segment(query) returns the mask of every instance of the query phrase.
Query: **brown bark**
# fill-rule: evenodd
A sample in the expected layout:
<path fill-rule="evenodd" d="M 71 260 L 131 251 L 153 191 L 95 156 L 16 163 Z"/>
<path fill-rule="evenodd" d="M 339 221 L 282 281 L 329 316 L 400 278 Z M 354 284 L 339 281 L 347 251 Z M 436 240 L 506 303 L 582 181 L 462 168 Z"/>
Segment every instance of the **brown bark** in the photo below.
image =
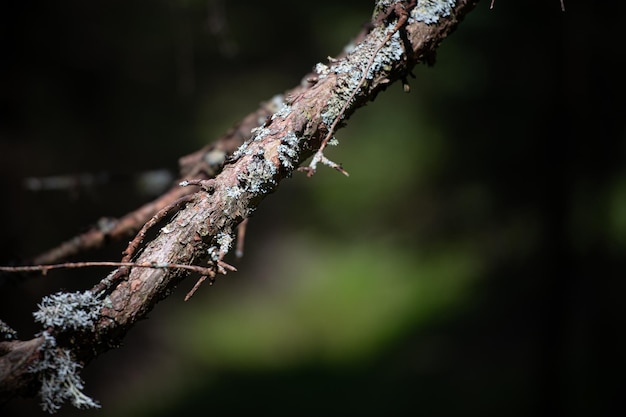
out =
<path fill-rule="evenodd" d="M 229 248 L 236 226 L 251 215 L 265 197 L 276 190 L 282 180 L 289 177 L 301 163 L 317 151 L 332 125 L 339 118 L 339 128 L 352 113 L 395 81 L 405 79 L 415 63 L 430 60 L 440 42 L 452 32 L 464 15 L 474 7 L 476 0 L 457 0 L 447 16 L 438 16 L 435 22 L 425 23 L 411 18 L 384 48 L 381 44 L 394 29 L 401 10 L 388 7 L 380 9 L 373 20 L 374 27 L 359 42 L 350 54 L 325 66 L 318 65 L 317 72 L 308 83 L 297 87 L 286 96 L 285 105 L 253 133 L 252 137 L 228 160 L 220 173 L 200 188 L 193 186 L 176 188 L 170 192 L 178 196 L 195 192 L 190 200 L 152 241 L 146 243 L 135 262 L 160 265 L 179 264 L 197 264 L 205 259 L 218 270 L 218 261 Z M 71 331 L 52 328 L 48 330 L 70 349 L 79 361 L 86 363 L 99 354 L 117 345 L 126 332 L 174 288 L 189 273 L 180 269 L 162 268 L 132 268 L 123 280 L 101 284 L 96 289 L 107 288 L 108 297 L 92 330 Z M 0 342 L 0 398 L 5 399 L 18 394 L 29 395 L 37 384 L 35 375 L 27 369 L 42 358 L 39 349 L 43 338 L 35 338 L 30 341 Z M 187 172 L 187 178 L 210 178 L 199 170 Z M 188 161 L 201 161 L 208 148 L 191 157 Z M 232 153 L 233 147 L 226 146 L 225 153 Z M 406 9 L 410 12 L 414 6 L 409 3 Z M 365 71 L 369 71 L 367 77 L 361 77 Z M 153 208 L 145 212 L 155 213 Z M 454 2 L 441 1 L 449 5 Z"/>

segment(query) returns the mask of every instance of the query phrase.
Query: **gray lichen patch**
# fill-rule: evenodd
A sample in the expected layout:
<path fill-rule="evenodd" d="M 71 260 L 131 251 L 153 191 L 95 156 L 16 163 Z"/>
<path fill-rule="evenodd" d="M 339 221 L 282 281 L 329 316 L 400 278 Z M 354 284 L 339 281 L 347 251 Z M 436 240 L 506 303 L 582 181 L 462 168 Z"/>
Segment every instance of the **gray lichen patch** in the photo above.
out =
<path fill-rule="evenodd" d="M 249 192 L 255 194 L 263 194 L 274 188 L 277 183 L 275 177 L 278 171 L 275 165 L 265 157 L 264 149 L 257 149 L 250 159 L 245 169 L 237 175 L 239 186 L 243 192 Z"/>
<path fill-rule="evenodd" d="M 395 23 L 391 22 L 387 27 L 374 29 L 369 40 L 356 46 L 349 55 L 333 64 L 330 71 L 337 75 L 337 87 L 327 106 L 321 115 L 324 123 L 329 126 L 339 117 L 343 117 L 341 111 L 351 97 L 355 97 L 376 78 L 385 78 L 394 66 L 396 62 L 405 56 L 405 50 L 399 32 L 395 30 Z M 393 30 L 394 32 L 388 42 L 382 44 Z"/>
<path fill-rule="evenodd" d="M 287 104 L 288 103 L 283 103 L 281 107 L 279 108 L 277 112 L 272 115 L 271 120 L 274 120 L 278 118 L 285 118 L 290 114 L 291 114 L 292 109 L 291 105 Z"/>
<path fill-rule="evenodd" d="M 50 296 L 45 296 L 38 306 L 38 310 L 32 314 L 36 321 L 43 324 L 44 327 L 53 327 L 63 330 L 73 330 L 92 329 L 95 321 L 99 317 L 102 306 L 102 300 L 100 300 L 89 291 L 82 292 L 66 293 L 60 292 Z"/>
<path fill-rule="evenodd" d="M 330 70 L 328 66 L 322 63 L 317 63 L 315 66 L 314 70 L 316 74 L 317 74 L 319 79 L 322 79 L 326 77 L 330 72 Z"/>
<path fill-rule="evenodd" d="M 279 160 L 282 166 L 286 169 L 290 171 L 294 170 L 298 163 L 299 153 L 300 152 L 299 139 L 294 132 L 289 132 L 281 139 L 281 143 L 278 147 L 278 154 Z"/>
<path fill-rule="evenodd" d="M 237 160 L 246 155 L 251 155 L 254 151 L 250 145 L 254 142 L 262 141 L 267 135 L 271 133 L 270 129 L 266 127 L 259 126 L 251 130 L 252 135 L 250 139 L 244 142 L 233 154 L 231 158 L 231 162 Z"/>
<path fill-rule="evenodd" d="M 225 193 L 228 198 L 233 199 L 239 198 L 244 192 L 244 189 L 239 186 L 230 186 L 225 188 Z"/>
<path fill-rule="evenodd" d="M 250 143 L 250 140 L 248 140 L 243 143 L 243 144 L 239 146 L 239 148 L 234 151 L 231 157 L 231 161 L 234 161 L 239 159 L 240 158 L 248 152 L 248 147 Z"/>
<path fill-rule="evenodd" d="M 229 233 L 221 232 L 217 235 L 216 240 L 216 242 L 218 246 L 219 254 L 224 255 L 228 253 L 232 245 L 233 241 L 233 236 Z"/>
<path fill-rule="evenodd" d="M 391 23 L 383 30 L 377 31 L 373 42 L 364 43 L 359 45 L 355 48 L 354 53 L 358 53 L 362 49 L 362 53 L 369 58 L 365 61 L 359 63 L 359 81 L 372 56 L 375 56 L 367 72 L 366 79 L 370 80 L 374 78 L 377 73 L 390 71 L 394 63 L 402 58 L 405 52 L 400 36 L 399 32 L 395 30 L 395 23 Z M 381 44 L 392 31 L 394 31 L 389 41 L 384 44 L 384 46 L 380 47 Z"/>
<path fill-rule="evenodd" d="M 446 17 L 450 15 L 452 10 L 456 4 L 456 0 L 418 0 L 417 4 L 410 14 L 409 23 L 420 22 L 428 24 L 432 24 L 438 22 L 440 18 Z"/>

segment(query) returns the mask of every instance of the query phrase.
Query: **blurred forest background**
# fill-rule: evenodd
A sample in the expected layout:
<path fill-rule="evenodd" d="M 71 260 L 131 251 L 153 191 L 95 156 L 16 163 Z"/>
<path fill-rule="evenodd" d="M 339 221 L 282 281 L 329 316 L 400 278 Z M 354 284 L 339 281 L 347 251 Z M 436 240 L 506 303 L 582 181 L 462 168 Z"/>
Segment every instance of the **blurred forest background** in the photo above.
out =
<path fill-rule="evenodd" d="M 129 333 L 122 348 L 104 354 L 84 369 L 85 392 L 101 402 L 100 416 L 247 415 L 407 415 L 440 416 L 619 415 L 626 410 L 625 400 L 626 144 L 623 67 L 623 2 L 569 2 L 561 13 L 559 1 L 497 1 L 494 10 L 483 0 L 439 50 L 435 67 L 417 66 L 409 95 L 396 84 L 354 115 L 326 154 L 349 170 L 349 179 L 324 167 L 311 179 L 297 174 L 263 202 L 249 224 L 245 259 L 233 262 L 240 270 L 201 288 L 188 303 L 182 300 L 196 279 L 189 278 Z M 216 139 L 259 104 L 296 85 L 315 64 L 339 53 L 370 17 L 374 1 L 93 1 L 29 1 L 5 3 L 1 8 L 0 149 L 0 264 L 34 256 L 87 229 L 103 216 L 119 217 L 156 196 L 137 186 L 136 175 L 147 170 L 177 169 L 177 159 Z M 109 268 L 51 272 L 45 277 L 0 276 L 0 316 L 26 340 L 38 331 L 31 316 L 42 296 L 61 290 L 85 290 L 107 274 Z M 26 178 L 99 173 L 110 182 L 66 191 L 30 191 L 25 186 Z M 19 399 L 0 406 L 0 415 L 41 415 L 37 399 Z M 126 242 L 115 242 L 102 250 L 84 254 L 79 260 L 118 260 Z M 68 405 L 58 413 L 62 416 L 84 415 Z"/>

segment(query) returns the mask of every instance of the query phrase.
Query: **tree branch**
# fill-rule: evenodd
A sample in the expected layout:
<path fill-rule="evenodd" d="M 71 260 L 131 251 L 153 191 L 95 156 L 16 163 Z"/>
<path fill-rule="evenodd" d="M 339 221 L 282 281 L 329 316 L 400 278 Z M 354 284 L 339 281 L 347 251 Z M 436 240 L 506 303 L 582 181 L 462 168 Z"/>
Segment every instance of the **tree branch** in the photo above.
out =
<path fill-rule="evenodd" d="M 237 224 L 251 216 L 265 197 L 276 190 L 281 181 L 291 176 L 300 164 L 317 152 L 326 139 L 344 124 L 353 112 L 397 80 L 405 80 L 415 63 L 431 60 L 439 43 L 453 31 L 463 16 L 473 8 L 477 0 L 421 0 L 416 3 L 387 0 L 379 0 L 372 21 L 372 28 L 344 57 L 331 61 L 328 65 L 318 64 L 308 82 L 292 90 L 278 109 L 226 160 L 222 171 L 213 179 L 197 170 L 187 174 L 187 178 L 201 178 L 201 189 L 178 187 L 169 192 L 179 197 L 195 191 L 186 204 L 152 241 L 146 243 L 134 262 L 140 265 L 196 265 L 205 260 L 214 271 L 219 271 L 219 262 L 231 248 Z M 40 305 L 39 319 L 47 328 L 40 336 L 29 341 L 0 341 L 0 398 L 4 400 L 16 395 L 31 395 L 39 388 L 42 396 L 47 380 L 41 376 L 50 371 L 48 362 L 53 358 L 58 362 L 68 350 L 76 362 L 87 363 L 102 352 L 117 346 L 127 331 L 173 289 L 190 272 L 179 268 L 131 268 L 128 274 L 113 273 L 90 291 L 80 294 L 57 294 L 46 301 L 59 304 L 56 309 Z M 90 404 L 81 397 L 78 406 Z M 53 356 L 46 353 L 55 348 Z M 76 320 L 77 314 L 86 319 Z"/>

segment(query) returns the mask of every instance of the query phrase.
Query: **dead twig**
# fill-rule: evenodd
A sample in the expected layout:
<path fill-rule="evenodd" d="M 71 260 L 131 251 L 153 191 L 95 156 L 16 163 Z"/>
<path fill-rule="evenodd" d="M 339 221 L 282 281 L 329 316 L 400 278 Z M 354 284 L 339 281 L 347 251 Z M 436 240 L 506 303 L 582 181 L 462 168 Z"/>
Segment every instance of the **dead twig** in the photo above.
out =
<path fill-rule="evenodd" d="M 203 274 L 207 274 L 211 267 L 205 267 L 194 265 L 176 264 L 170 263 L 144 262 L 139 263 L 135 262 L 121 262 L 99 261 L 91 261 L 87 262 L 70 262 L 57 264 L 43 265 L 15 266 L 0 266 L 0 271 L 7 272 L 35 272 L 39 271 L 45 276 L 50 270 L 63 269 L 74 269 L 92 267 L 124 267 L 141 268 L 164 269 L 182 269 Z M 229 265 L 229 270 L 236 271 L 236 268 Z"/>

